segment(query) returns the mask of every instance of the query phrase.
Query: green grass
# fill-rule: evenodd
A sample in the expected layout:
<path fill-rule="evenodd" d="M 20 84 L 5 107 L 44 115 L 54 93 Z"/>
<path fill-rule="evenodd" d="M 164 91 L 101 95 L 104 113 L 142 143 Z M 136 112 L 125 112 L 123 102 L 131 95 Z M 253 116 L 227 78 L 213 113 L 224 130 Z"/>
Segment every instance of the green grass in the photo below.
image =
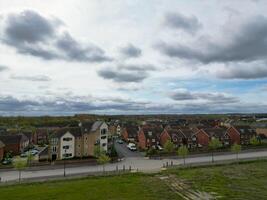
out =
<path fill-rule="evenodd" d="M 54 181 L 42 183 L 23 184 L 17 185 L 0 187 L 0 199 L 7 200 L 23 199 L 32 200 L 55 200 L 57 199 L 72 200 L 80 199 L 85 200 L 155 200 L 178 199 L 182 198 L 176 195 L 164 181 L 159 179 L 159 175 L 163 177 L 167 175 L 171 175 L 172 180 L 176 177 L 178 181 L 185 183 L 190 189 L 209 193 L 216 197 L 220 197 L 220 199 L 238 199 L 255 200 L 267 199 L 267 161 L 242 162 L 242 164 L 234 164 L 188 168 L 178 168 L 169 170 L 160 174 L 152 175 L 138 174 L 129 174 L 117 176 L 95 177 L 91 177 L 87 178 L 61 181 Z"/>
<path fill-rule="evenodd" d="M 267 161 L 261 161 L 259 162 L 255 162 L 239 164 L 240 165 L 235 164 L 218 166 L 210 167 L 201 167 L 197 168 L 174 170 L 172 170 L 168 173 L 173 173 L 177 175 L 177 177 L 189 184 L 194 189 L 211 193 L 216 193 L 216 196 L 220 197 L 220 199 L 239 199 L 254 200 L 267 199 Z"/>
<path fill-rule="evenodd" d="M 176 195 L 170 191 L 170 189 L 156 178 L 152 176 L 137 174 L 135 175 L 128 175 L 105 177 L 93 177 L 84 179 L 63 181 L 59 181 L 43 183 L 37 183 L 16 185 L 14 186 L 0 187 L 0 199 L 7 200 L 23 199 L 32 200 L 57 200 L 55 199 L 74 200 L 78 199 L 85 200 L 133 200 L 154 200 L 179 199 Z"/>

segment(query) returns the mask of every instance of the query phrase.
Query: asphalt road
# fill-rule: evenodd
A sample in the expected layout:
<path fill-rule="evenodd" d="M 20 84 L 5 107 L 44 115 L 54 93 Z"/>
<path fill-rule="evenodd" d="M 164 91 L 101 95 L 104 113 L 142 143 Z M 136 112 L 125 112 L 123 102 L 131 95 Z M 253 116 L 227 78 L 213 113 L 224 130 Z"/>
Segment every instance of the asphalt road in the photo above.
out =
<path fill-rule="evenodd" d="M 115 143 L 115 147 L 120 158 L 121 157 L 127 157 L 125 158 L 133 157 L 142 157 L 142 154 L 140 152 L 136 151 L 130 151 L 127 147 L 127 143 L 124 142 L 123 144 L 118 144 L 116 141 Z"/>
<path fill-rule="evenodd" d="M 118 166 L 118 169 L 124 169 L 122 168 L 129 169 L 130 166 L 132 170 L 136 170 L 144 172 L 156 172 L 161 170 L 162 166 L 168 162 L 170 165 L 171 161 L 174 165 L 178 165 L 183 163 L 183 159 L 170 159 L 154 160 L 143 158 L 145 157 L 128 157 L 118 163 L 111 163 L 106 165 L 105 170 L 108 171 L 115 171 Z M 22 172 L 22 179 L 43 179 L 47 177 L 59 176 L 63 176 L 63 168 L 59 169 L 35 170 L 34 171 L 28 170 Z M 76 167 L 66 168 L 66 175 L 73 175 L 89 173 L 95 173 L 100 172 L 103 170 L 102 166 L 78 166 Z M 264 157 L 267 158 L 267 149 L 262 151 L 252 152 L 248 152 L 240 153 L 239 156 L 240 159 L 255 159 Z M 0 176 L 3 182 L 13 181 L 18 179 L 18 172 L 13 170 L 9 170 L 5 171 L 1 171 Z M 186 159 L 186 163 L 195 164 L 209 162 L 211 162 L 211 156 L 201 156 L 197 157 L 191 157 Z M 218 162 L 223 162 L 235 159 L 235 154 L 228 154 L 224 155 L 216 155 L 213 159 Z"/>

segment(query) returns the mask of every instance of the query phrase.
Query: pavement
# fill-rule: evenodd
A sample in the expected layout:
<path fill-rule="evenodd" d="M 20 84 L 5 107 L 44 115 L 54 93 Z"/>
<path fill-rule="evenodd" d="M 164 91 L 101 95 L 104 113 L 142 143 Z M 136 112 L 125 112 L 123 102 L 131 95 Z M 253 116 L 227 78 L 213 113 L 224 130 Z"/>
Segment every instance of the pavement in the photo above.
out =
<path fill-rule="evenodd" d="M 158 160 L 148 159 L 141 156 L 136 152 L 138 156 L 136 157 L 126 157 L 121 161 L 117 163 L 112 163 L 105 165 L 105 171 L 113 172 L 117 170 L 129 169 L 144 172 L 157 172 L 161 170 L 164 165 L 168 164 L 179 165 L 183 163 L 183 159 L 166 159 Z M 46 177 L 62 177 L 64 172 L 63 168 L 58 168 L 56 169 L 32 170 L 22 171 L 22 179 L 26 180 L 37 179 L 43 179 Z M 103 166 L 96 165 L 98 166 L 81 166 L 66 168 L 66 172 L 67 176 L 84 175 L 92 174 L 97 173 L 101 173 L 103 169 Z M 262 158 L 267 158 L 267 149 L 262 151 L 252 152 L 244 152 L 239 154 L 239 159 L 246 160 Z M 0 175 L 2 182 L 14 181 L 18 179 L 18 171 L 10 170 L 0 171 Z M 186 159 L 186 164 L 194 164 L 211 162 L 211 156 L 207 156 L 190 157 Z M 222 162 L 232 161 L 236 159 L 236 154 L 227 154 L 225 155 L 215 155 L 214 158 L 215 162 L 224 163 Z M 122 146 L 123 150 L 125 150 L 123 144 Z"/>

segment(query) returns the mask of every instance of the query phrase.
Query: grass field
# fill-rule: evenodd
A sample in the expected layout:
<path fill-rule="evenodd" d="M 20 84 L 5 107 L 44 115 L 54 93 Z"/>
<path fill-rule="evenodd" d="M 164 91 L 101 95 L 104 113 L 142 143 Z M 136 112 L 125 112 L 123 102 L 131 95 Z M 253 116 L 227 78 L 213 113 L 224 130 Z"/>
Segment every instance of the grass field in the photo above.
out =
<path fill-rule="evenodd" d="M 182 169 L 175 169 L 169 170 L 160 174 L 153 175 L 133 174 L 105 177 L 94 177 L 81 179 L 77 180 L 59 181 L 40 183 L 24 184 L 12 186 L 6 186 L 0 187 L 0 199 L 7 200 L 23 199 L 32 200 L 53 200 L 57 199 L 72 200 L 80 199 L 99 200 L 105 199 L 114 200 L 163 200 L 182 199 L 186 196 L 200 196 L 204 195 L 221 199 L 241 199 L 256 200 L 267 199 L 267 161 L 249 162 L 248 163 L 217 166 L 202 167 Z"/>
<path fill-rule="evenodd" d="M 209 167 L 202 167 L 189 169 L 177 170 L 173 170 L 167 173 L 174 173 L 178 179 L 183 181 L 188 184 L 191 188 L 195 190 L 204 191 L 212 194 L 219 199 L 239 199 L 254 200 L 267 199 L 267 161 L 261 161 L 257 162 L 245 163 L 239 165 L 235 164 L 221 166 Z"/>
<path fill-rule="evenodd" d="M 116 200 L 152 200 L 157 199 L 161 200 L 171 199 L 177 199 L 177 195 L 171 192 L 169 188 L 161 182 L 160 183 L 156 177 L 145 175 L 132 174 L 127 175 L 108 177 L 95 177 L 77 180 L 60 181 L 44 183 L 23 184 L 14 186 L 0 187 L 0 200 L 16 200 L 20 199 L 31 200 L 79 200 Z"/>

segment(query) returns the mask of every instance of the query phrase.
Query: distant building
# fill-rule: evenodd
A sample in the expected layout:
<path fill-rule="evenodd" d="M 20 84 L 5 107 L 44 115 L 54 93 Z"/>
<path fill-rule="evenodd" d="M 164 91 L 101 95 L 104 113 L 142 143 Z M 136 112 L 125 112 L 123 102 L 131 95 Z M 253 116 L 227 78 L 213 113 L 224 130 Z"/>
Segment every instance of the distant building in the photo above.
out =
<path fill-rule="evenodd" d="M 6 152 L 10 152 L 14 155 L 17 155 L 23 152 L 26 147 L 28 147 L 29 143 L 29 139 L 23 134 L 1 134 L 0 137 L 0 139 L 4 144 L 5 145 L 4 150 Z"/>

